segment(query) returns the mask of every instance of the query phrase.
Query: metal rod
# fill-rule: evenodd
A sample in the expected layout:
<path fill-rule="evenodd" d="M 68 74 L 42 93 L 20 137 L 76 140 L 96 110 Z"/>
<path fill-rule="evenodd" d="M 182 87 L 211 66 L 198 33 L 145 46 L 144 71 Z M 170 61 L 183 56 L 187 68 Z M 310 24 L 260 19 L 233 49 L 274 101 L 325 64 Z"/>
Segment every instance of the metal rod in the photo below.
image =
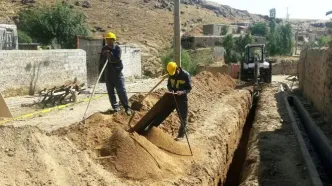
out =
<path fill-rule="evenodd" d="M 181 31 L 180 14 L 180 0 L 174 0 L 174 60 L 181 68 Z"/>
<path fill-rule="evenodd" d="M 106 59 L 106 61 L 101 71 L 95 84 L 91 95 L 90 96 L 88 104 L 85 111 L 81 122 L 80 123 L 85 120 L 86 114 L 90 105 L 92 98 L 94 95 L 96 87 L 106 67 L 108 63 L 108 59 Z"/>
<path fill-rule="evenodd" d="M 173 95 L 177 110 L 177 112 L 179 116 L 181 125 L 182 128 L 183 126 L 183 128 L 187 142 L 191 155 L 192 157 L 193 155 L 193 154 L 190 143 L 189 144 L 189 140 L 188 138 L 186 129 L 184 125 L 182 115 L 181 116 L 180 112 L 177 102 L 174 91 L 173 90 L 172 95 Z"/>

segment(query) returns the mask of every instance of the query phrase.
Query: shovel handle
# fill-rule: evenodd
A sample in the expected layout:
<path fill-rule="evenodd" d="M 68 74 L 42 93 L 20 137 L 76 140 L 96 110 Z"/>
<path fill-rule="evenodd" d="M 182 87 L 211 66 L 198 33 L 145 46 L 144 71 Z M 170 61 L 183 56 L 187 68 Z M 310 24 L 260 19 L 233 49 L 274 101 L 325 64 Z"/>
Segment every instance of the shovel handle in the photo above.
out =
<path fill-rule="evenodd" d="M 153 90 L 165 80 L 168 75 L 169 74 L 164 74 L 166 75 L 162 76 L 162 79 L 148 92 L 141 101 L 142 103 L 148 95 L 150 95 Z"/>

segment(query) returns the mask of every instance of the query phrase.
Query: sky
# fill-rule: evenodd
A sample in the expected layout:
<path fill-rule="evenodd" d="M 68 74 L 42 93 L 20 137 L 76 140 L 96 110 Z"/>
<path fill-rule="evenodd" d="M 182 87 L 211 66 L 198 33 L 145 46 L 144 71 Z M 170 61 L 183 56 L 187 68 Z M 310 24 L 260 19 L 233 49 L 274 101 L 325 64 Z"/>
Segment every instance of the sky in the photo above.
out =
<path fill-rule="evenodd" d="M 326 12 L 332 10 L 332 0 L 272 0 L 215 0 L 207 0 L 230 6 L 234 8 L 243 10 L 247 10 L 251 13 L 263 14 L 264 15 L 269 15 L 269 11 L 272 7 L 276 9 L 276 18 L 286 18 L 287 10 L 288 6 L 289 17 L 296 19 L 327 19 L 332 18 L 332 15 L 326 16 Z"/>

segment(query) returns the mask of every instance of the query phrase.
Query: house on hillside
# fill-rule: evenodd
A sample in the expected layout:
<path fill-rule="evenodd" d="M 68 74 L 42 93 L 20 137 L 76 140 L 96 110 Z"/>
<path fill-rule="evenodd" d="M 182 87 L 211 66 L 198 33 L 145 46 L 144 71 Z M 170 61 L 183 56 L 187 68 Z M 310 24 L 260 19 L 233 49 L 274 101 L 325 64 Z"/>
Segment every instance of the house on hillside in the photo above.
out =
<path fill-rule="evenodd" d="M 17 26 L 15 25 L 4 24 L 0 24 L 0 50 L 18 50 L 18 39 Z"/>
<path fill-rule="evenodd" d="M 246 26 L 230 25 L 224 24 L 206 24 L 208 25 L 203 25 L 203 34 L 207 36 L 220 36 L 224 35 L 223 32 L 225 26 L 226 28 L 227 26 L 227 32 L 225 35 L 232 34 L 243 34 L 247 33 L 248 29 L 248 27 Z"/>
<path fill-rule="evenodd" d="M 216 36 L 190 36 L 182 37 L 181 40 L 182 47 L 185 49 L 193 49 L 211 47 L 217 47 L 217 46 L 221 47 L 221 44 L 223 40 L 226 36 L 218 36 L 214 35 Z M 266 39 L 265 37 L 257 36 L 252 36 L 253 38 L 253 44 L 266 44 Z M 239 37 L 243 35 L 241 34 L 233 34 L 233 38 L 237 38 Z"/>

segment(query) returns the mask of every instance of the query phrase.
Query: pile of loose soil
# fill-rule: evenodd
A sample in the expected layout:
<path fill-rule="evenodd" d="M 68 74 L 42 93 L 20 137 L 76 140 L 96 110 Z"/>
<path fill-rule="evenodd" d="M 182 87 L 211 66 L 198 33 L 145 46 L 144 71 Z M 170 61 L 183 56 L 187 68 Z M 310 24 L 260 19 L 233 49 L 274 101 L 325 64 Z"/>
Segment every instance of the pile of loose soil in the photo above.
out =
<path fill-rule="evenodd" d="M 93 115 L 85 121 L 85 125 L 75 124 L 55 131 L 51 134 L 70 139 L 74 143 L 82 150 L 86 150 L 95 157 L 98 157 L 96 161 L 102 164 L 107 170 L 117 173 L 118 177 L 130 178 L 136 180 L 141 180 L 148 177 L 156 180 L 174 175 L 181 170 L 181 161 L 177 160 L 174 156 L 178 156 L 185 157 L 191 154 L 186 143 L 177 143 L 172 138 L 177 135 L 179 124 L 179 120 L 176 112 L 173 112 L 162 124 L 159 129 L 155 128 L 145 137 L 125 132 L 128 128 L 129 117 L 122 112 L 114 115 L 110 115 L 99 113 Z M 211 103 L 223 97 L 223 95 L 227 94 L 235 88 L 236 81 L 226 75 L 213 75 L 208 72 L 203 72 L 192 78 L 193 88 L 189 96 L 189 134 L 194 133 L 198 125 L 192 125 L 206 116 L 204 116 L 210 109 Z M 158 100 L 161 96 L 165 93 L 166 89 L 161 89 L 156 91 L 145 99 L 143 103 L 145 110 L 137 112 L 131 124 L 134 124 L 138 122 L 144 115 Z M 130 101 L 140 101 L 144 95 L 135 95 Z"/>
<path fill-rule="evenodd" d="M 173 154 L 185 156 L 189 156 L 191 155 L 190 150 L 187 144 L 174 141 L 173 137 L 166 133 L 160 129 L 155 127 L 153 127 L 146 136 L 148 140 L 158 147 L 168 152 Z"/>
<path fill-rule="evenodd" d="M 60 138 L 56 136 L 51 136 L 35 127 L 22 127 L 18 128 L 14 127 L 0 127 L 0 185 L 24 185 L 28 186 L 37 185 L 88 185 L 108 185 L 113 182 L 116 185 L 124 185 L 123 181 L 119 181 L 111 172 L 104 170 L 103 166 L 95 163 L 91 156 L 88 155 L 86 151 L 82 151 L 69 140 L 65 138 Z"/>
<path fill-rule="evenodd" d="M 101 163 L 108 169 L 114 172 L 119 172 L 121 177 L 131 178 L 136 180 L 140 180 L 148 178 L 151 178 L 155 180 L 164 179 L 175 175 L 180 172 L 181 163 L 174 158 L 168 155 L 162 151 L 154 145 L 144 137 L 137 134 L 136 133 L 130 134 L 122 129 L 119 128 L 114 131 L 112 135 L 102 149 L 100 150 L 102 157 Z"/>

